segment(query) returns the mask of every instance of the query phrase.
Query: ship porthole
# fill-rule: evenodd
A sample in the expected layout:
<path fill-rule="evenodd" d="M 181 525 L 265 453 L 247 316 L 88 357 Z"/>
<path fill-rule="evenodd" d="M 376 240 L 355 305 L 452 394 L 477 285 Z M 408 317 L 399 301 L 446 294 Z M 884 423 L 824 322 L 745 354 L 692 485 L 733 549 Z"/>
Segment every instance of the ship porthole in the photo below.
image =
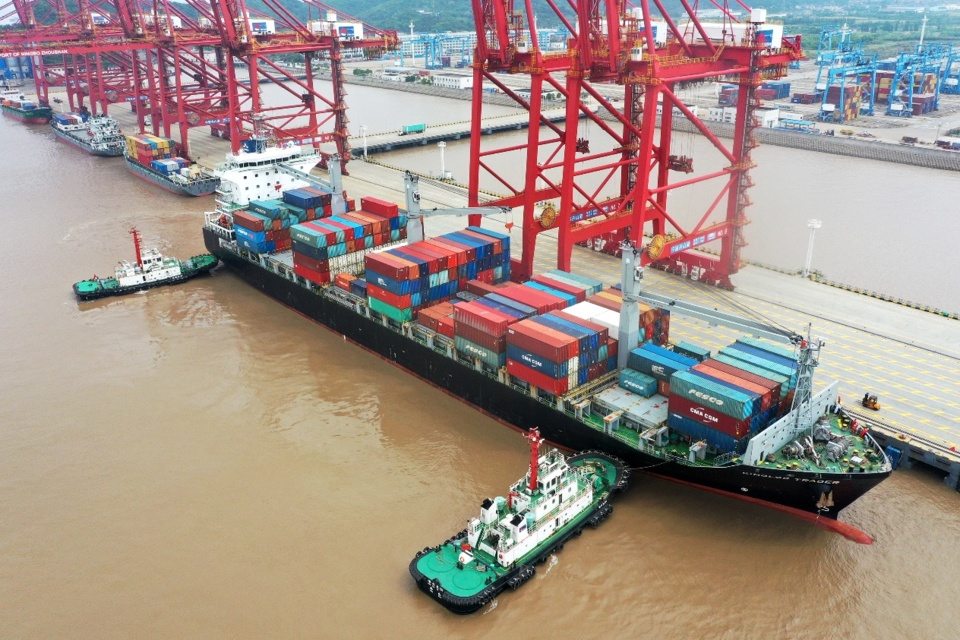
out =
<path fill-rule="evenodd" d="M 745 493 L 749 491 L 748 488 L 744 487 L 741 487 L 741 491 Z"/>

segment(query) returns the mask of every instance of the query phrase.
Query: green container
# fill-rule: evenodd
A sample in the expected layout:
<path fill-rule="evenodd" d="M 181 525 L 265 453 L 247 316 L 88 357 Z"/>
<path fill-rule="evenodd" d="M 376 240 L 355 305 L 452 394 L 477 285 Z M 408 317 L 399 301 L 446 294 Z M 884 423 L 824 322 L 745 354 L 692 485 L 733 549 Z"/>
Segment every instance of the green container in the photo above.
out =
<path fill-rule="evenodd" d="M 371 310 L 376 311 L 398 322 L 410 322 L 413 318 L 413 313 L 412 308 L 400 309 L 372 297 L 368 297 L 368 304 Z"/>

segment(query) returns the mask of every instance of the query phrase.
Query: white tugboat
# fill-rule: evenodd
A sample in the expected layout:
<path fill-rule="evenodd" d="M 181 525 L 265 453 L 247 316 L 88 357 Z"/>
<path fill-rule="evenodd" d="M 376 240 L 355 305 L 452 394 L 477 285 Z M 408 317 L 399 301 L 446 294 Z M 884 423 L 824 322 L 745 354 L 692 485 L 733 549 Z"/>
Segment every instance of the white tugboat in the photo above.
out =
<path fill-rule="evenodd" d="M 531 463 L 528 473 L 511 487 L 507 498 L 486 499 L 482 504 L 479 518 L 472 518 L 465 529 L 441 545 L 423 550 L 411 561 L 410 571 L 419 588 L 454 613 L 465 614 L 478 610 L 506 588 L 515 589 L 535 575 L 535 566 L 572 537 L 580 534 L 586 524 L 595 527 L 612 512 L 609 496 L 626 488 L 628 471 L 620 460 L 599 452 L 584 452 L 567 458 L 554 449 L 541 456 L 538 449 L 542 439 L 535 428 L 526 436 L 531 442 Z"/>
<path fill-rule="evenodd" d="M 73 285 L 74 293 L 82 300 L 91 300 L 114 295 L 122 295 L 163 285 L 179 283 L 208 272 L 218 264 L 218 259 L 210 254 L 204 254 L 182 261 L 176 258 L 163 256 L 157 249 L 142 250 L 139 232 L 135 228 L 129 231 L 133 236 L 137 260 L 135 264 L 122 260 L 115 269 L 115 277 L 101 278 L 95 276 L 91 279 L 78 282 Z"/>
<path fill-rule="evenodd" d="M 71 144 L 95 156 L 110 157 L 119 157 L 124 155 L 125 139 L 120 129 L 118 121 L 108 116 L 91 116 L 87 113 L 67 113 L 54 115 L 50 125 L 58 137 Z"/>

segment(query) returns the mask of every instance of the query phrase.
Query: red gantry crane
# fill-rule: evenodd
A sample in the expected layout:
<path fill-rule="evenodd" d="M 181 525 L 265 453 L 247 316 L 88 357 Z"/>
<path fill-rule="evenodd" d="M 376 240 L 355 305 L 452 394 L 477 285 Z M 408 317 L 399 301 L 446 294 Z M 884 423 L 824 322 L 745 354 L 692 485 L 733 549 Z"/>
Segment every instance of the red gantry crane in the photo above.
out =
<path fill-rule="evenodd" d="M 472 0 L 478 41 L 474 62 L 473 109 L 470 160 L 470 206 L 478 206 L 480 189 L 509 194 L 486 204 L 522 208 L 522 253 L 513 270 L 520 279 L 531 275 L 538 234 L 556 228 L 558 235 L 557 268 L 569 270 L 573 246 L 578 243 L 615 253 L 625 238 L 644 248 L 642 261 L 731 288 L 729 277 L 739 269 L 750 183 L 749 170 L 753 167 L 755 88 L 764 81 L 785 76 L 790 62 L 801 57 L 800 36 L 784 37 L 780 25 L 767 25 L 764 10 L 753 10 L 737 1 L 748 16 L 740 22 L 725 1 L 721 7 L 724 19 L 712 24 L 699 21 L 695 5 L 679 0 L 686 14 L 679 23 L 667 13 L 661 0 L 569 0 L 576 17 L 547 0 L 557 19 L 572 34 L 565 52 L 544 51 L 539 43 L 531 0 Z M 677 95 L 683 86 L 716 80 L 739 86 L 732 144 L 719 139 Z M 530 115 L 526 144 L 481 148 L 483 93 L 490 86 L 510 97 Z M 716 169 L 694 173 L 692 156 L 674 150 L 676 113 L 705 138 L 720 160 Z M 543 117 L 543 92 L 558 92 L 564 96 L 566 119 L 554 124 Z M 527 75 L 530 82 L 529 100 L 502 81 L 501 73 Z M 708 204 L 697 211 L 679 193 L 688 189 L 709 190 Z M 622 86 L 622 107 L 614 106 L 597 87 L 604 84 Z M 690 250 L 719 240 L 719 258 Z M 515 168 L 519 162 L 525 168 L 518 176 Z"/>

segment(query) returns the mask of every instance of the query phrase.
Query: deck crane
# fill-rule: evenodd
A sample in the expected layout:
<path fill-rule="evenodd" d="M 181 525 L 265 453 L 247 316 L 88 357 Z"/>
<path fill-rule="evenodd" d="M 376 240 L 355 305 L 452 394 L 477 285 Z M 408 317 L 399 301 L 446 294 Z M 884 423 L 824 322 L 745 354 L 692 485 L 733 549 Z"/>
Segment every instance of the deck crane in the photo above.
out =
<path fill-rule="evenodd" d="M 643 291 L 641 287 L 644 269 L 641 262 L 642 252 L 631 241 L 624 241 L 621 247 L 621 281 L 623 304 L 620 313 L 618 340 L 619 345 L 636 345 L 640 343 L 640 310 L 637 303 L 643 303 L 720 326 L 731 328 L 738 332 L 792 345 L 796 352 L 797 370 L 797 383 L 788 420 L 779 422 L 779 428 L 770 434 L 790 440 L 809 428 L 804 425 L 813 425 L 815 417 L 822 414 L 822 405 L 836 403 L 838 383 L 834 382 L 814 397 L 812 384 L 815 370 L 819 363 L 820 351 L 825 344 L 823 340 L 808 333 L 807 337 L 784 328 L 687 302 Z M 618 368 L 625 369 L 631 348 L 619 348 L 618 353 Z M 757 455 L 748 448 L 746 456 Z"/>
<path fill-rule="evenodd" d="M 512 211 L 507 207 L 472 207 L 423 210 L 420 205 L 419 177 L 409 171 L 405 171 L 405 183 L 407 218 L 407 238 L 410 243 L 423 241 L 425 237 L 424 230 L 424 218 L 435 215 L 472 216 L 480 216 L 502 214 L 509 215 Z"/>

